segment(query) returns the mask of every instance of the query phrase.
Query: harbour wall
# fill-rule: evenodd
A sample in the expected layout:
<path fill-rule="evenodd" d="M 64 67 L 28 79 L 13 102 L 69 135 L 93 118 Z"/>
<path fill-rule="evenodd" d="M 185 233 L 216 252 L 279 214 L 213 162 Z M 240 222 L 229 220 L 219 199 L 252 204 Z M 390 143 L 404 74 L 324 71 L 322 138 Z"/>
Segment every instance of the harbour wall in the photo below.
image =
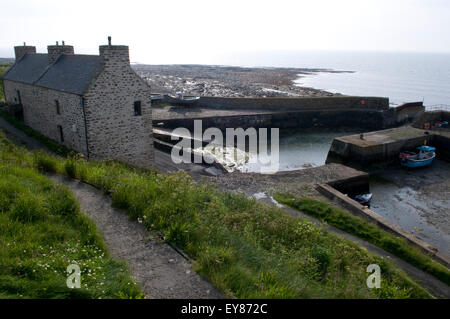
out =
<path fill-rule="evenodd" d="M 389 99 L 381 97 L 339 96 L 335 97 L 278 98 L 240 98 L 218 97 L 201 97 L 194 103 L 183 105 L 179 103 L 175 111 L 167 112 L 160 117 L 154 116 L 154 124 L 163 123 L 162 127 L 171 129 L 179 127 L 193 128 L 193 120 L 201 119 L 204 128 L 215 127 L 222 129 L 228 128 L 273 127 L 292 129 L 304 129 L 317 128 L 321 129 L 348 128 L 367 130 L 378 130 L 397 126 L 413 120 L 417 115 L 422 113 L 424 109 L 422 102 L 405 104 L 396 108 L 389 107 Z M 185 116 L 173 116 L 177 112 Z M 227 114 L 223 114 L 226 110 Z"/>
<path fill-rule="evenodd" d="M 195 104 L 196 107 L 216 108 L 235 109 L 261 109 L 277 111 L 287 111 L 313 109 L 338 109 L 336 110 L 347 109 L 380 110 L 389 110 L 389 99 L 381 97 L 339 96 L 335 97 L 307 97 L 295 98 L 289 97 L 259 98 L 243 98 L 221 97 L 201 97 Z"/>
<path fill-rule="evenodd" d="M 386 117 L 383 112 L 371 110 L 352 110 L 344 109 L 336 110 L 311 110 L 284 112 L 262 113 L 254 113 L 224 116 L 196 117 L 190 117 L 159 120 L 155 120 L 155 126 L 161 121 L 165 128 L 173 129 L 179 127 L 183 127 L 193 131 L 194 125 L 194 120 L 202 120 L 203 129 L 210 127 L 216 127 L 222 130 L 229 128 L 247 128 L 251 127 L 258 128 L 264 127 L 269 128 L 273 127 L 285 129 L 308 129 L 315 128 L 319 129 L 348 128 L 359 128 L 367 130 L 373 130 L 385 127 Z"/>

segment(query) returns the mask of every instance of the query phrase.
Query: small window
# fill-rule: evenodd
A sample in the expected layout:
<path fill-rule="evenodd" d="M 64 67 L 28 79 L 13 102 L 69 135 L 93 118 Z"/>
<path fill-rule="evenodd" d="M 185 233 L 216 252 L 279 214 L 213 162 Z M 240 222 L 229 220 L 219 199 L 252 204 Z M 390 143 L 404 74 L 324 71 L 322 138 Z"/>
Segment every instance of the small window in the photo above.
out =
<path fill-rule="evenodd" d="M 142 115 L 141 108 L 141 101 L 135 101 L 134 104 L 134 115 L 136 116 L 140 116 Z"/>
<path fill-rule="evenodd" d="M 58 131 L 60 136 L 60 141 L 63 142 L 64 142 L 64 138 L 62 126 L 60 125 L 56 126 L 58 127 Z"/>
<path fill-rule="evenodd" d="M 60 105 L 58 100 L 55 100 L 56 112 L 57 114 L 61 114 Z"/>
<path fill-rule="evenodd" d="M 16 91 L 17 93 L 18 104 L 22 104 L 21 95 L 20 91 L 18 90 Z"/>

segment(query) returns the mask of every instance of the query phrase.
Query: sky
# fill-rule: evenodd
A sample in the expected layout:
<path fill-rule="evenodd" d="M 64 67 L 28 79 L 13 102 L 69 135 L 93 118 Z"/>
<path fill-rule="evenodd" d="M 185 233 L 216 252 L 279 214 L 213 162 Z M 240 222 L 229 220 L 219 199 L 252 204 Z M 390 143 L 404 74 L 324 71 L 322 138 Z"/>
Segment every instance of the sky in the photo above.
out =
<path fill-rule="evenodd" d="M 140 1 L 134 0 L 120 1 L 72 0 L 0 0 L 0 57 L 14 57 L 13 46 L 25 43 L 37 46 L 38 52 L 46 52 L 46 46 L 62 40 L 75 47 L 75 53 L 86 54 L 98 54 L 98 45 L 107 43 L 107 36 L 112 36 L 112 44 L 125 44 L 130 46 L 131 61 L 150 64 L 171 63 L 188 63 L 221 64 L 229 57 L 250 52 L 285 51 L 355 51 L 450 52 L 450 0 L 275 0 L 221 0 L 157 0 Z"/>

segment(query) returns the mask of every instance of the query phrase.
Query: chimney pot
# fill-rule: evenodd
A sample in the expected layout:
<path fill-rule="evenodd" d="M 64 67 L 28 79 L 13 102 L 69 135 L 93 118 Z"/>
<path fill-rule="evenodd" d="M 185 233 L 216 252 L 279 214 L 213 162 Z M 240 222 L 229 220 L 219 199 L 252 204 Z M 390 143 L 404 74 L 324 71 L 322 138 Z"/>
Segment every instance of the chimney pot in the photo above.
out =
<path fill-rule="evenodd" d="M 111 36 L 108 36 L 108 45 L 111 46 Z"/>
<path fill-rule="evenodd" d="M 65 45 L 65 41 L 63 39 L 62 41 L 62 45 L 64 46 Z"/>

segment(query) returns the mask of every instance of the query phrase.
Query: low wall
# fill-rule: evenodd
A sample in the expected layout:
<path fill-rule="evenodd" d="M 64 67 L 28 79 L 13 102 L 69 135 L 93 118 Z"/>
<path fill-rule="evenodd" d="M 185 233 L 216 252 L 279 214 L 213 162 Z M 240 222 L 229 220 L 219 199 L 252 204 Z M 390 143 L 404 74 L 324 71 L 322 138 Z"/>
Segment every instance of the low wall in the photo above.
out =
<path fill-rule="evenodd" d="M 251 127 L 259 128 L 262 127 L 274 127 L 282 129 L 299 129 L 322 128 L 330 129 L 335 128 L 358 128 L 366 130 L 375 130 L 385 127 L 385 118 L 382 112 L 371 110 L 322 110 L 316 111 L 312 110 L 306 111 L 265 113 L 257 114 L 208 117 L 190 118 L 183 118 L 164 120 L 164 128 L 172 128 L 183 127 L 193 131 L 194 119 L 201 119 L 203 128 L 214 127 L 224 130 L 227 128 L 236 128 L 240 127 L 245 129 Z"/>
<path fill-rule="evenodd" d="M 327 184 L 340 192 L 349 196 L 355 196 L 359 194 L 366 193 L 370 193 L 370 182 L 369 175 L 367 172 L 366 174 L 348 178 L 342 179 L 335 181 L 330 182 Z"/>
<path fill-rule="evenodd" d="M 434 259 L 448 267 L 450 267 L 450 258 L 444 254 L 440 253 L 437 249 L 420 239 L 398 227 L 371 210 L 348 197 L 329 185 L 325 184 L 321 184 L 317 186 L 317 190 L 328 198 L 335 202 L 340 206 L 344 208 L 354 215 L 374 223 L 386 231 L 394 235 L 405 238 L 409 243 L 423 251 Z"/>
<path fill-rule="evenodd" d="M 353 109 L 376 110 L 380 111 L 389 109 L 389 99 L 380 97 L 335 96 L 337 97 L 319 97 L 291 98 L 287 97 L 265 98 L 240 98 L 218 97 L 201 97 L 195 104 L 196 107 L 214 108 L 239 109 L 261 109 L 278 111 L 282 110 L 287 111 L 291 110 L 322 109 Z"/>
<path fill-rule="evenodd" d="M 293 129 L 326 128 L 359 128 L 366 131 L 383 129 L 397 126 L 410 121 L 423 111 L 422 102 L 405 104 L 396 108 L 389 108 L 389 99 L 377 97 L 339 97 L 287 98 L 238 98 L 216 97 L 202 97 L 194 104 L 186 105 L 181 110 L 188 110 L 189 116 L 181 118 L 171 118 L 163 120 L 165 128 L 185 127 L 189 129 L 193 128 L 193 120 L 202 119 L 204 128 L 215 127 L 222 129 L 240 127 L 244 128 L 253 127 L 273 127 Z M 224 110 L 228 111 L 239 110 L 239 115 L 225 115 L 221 114 L 216 116 L 204 116 L 203 112 L 215 114 L 213 110 Z M 198 115 L 194 114 L 193 110 L 198 110 Z"/>

